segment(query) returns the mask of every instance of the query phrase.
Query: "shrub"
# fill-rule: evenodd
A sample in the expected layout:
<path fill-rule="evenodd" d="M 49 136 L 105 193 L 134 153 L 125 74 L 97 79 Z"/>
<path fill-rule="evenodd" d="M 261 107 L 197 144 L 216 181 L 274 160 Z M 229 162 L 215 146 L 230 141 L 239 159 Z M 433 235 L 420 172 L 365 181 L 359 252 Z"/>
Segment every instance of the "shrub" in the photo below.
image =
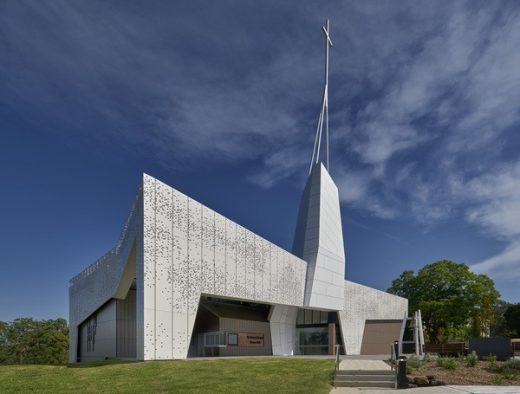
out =
<path fill-rule="evenodd" d="M 484 361 L 489 361 L 487 362 L 495 363 L 496 361 L 496 355 L 490 354 L 486 356 L 484 356 L 482 357 Z"/>
<path fill-rule="evenodd" d="M 518 359 L 509 359 L 509 360 L 505 362 L 498 368 L 498 372 L 500 372 L 502 378 L 510 380 L 517 379 L 520 375 L 520 360 Z"/>
<path fill-rule="evenodd" d="M 457 363 L 456 359 L 447 357 L 440 357 L 437 361 L 437 365 L 442 368 L 450 370 L 453 370 L 457 368 Z"/>
<path fill-rule="evenodd" d="M 495 368 L 496 366 L 496 355 L 490 354 L 488 356 L 484 356 L 483 359 L 485 361 L 486 361 L 490 362 L 491 366 L 491 367 Z"/>
<path fill-rule="evenodd" d="M 407 361 L 407 366 L 409 366 L 411 368 L 420 368 L 424 363 L 418 356 L 414 355 L 413 355 L 409 357 Z"/>
<path fill-rule="evenodd" d="M 510 380 L 517 379 L 515 378 L 519 375 L 518 371 L 505 367 L 502 367 L 500 371 L 500 373 L 505 379 Z"/>
<path fill-rule="evenodd" d="M 514 359 L 512 358 L 510 359 L 504 363 L 502 368 L 507 369 L 513 370 L 520 371 L 520 359 Z"/>
<path fill-rule="evenodd" d="M 432 362 L 436 362 L 437 359 L 438 361 L 439 356 L 436 354 L 430 354 L 426 353 L 423 359 L 423 361 L 426 363 L 431 361 Z"/>
<path fill-rule="evenodd" d="M 472 353 L 468 355 L 466 360 L 468 368 L 469 367 L 475 367 L 478 361 L 478 357 L 475 351 L 472 352 Z"/>
<path fill-rule="evenodd" d="M 494 375 L 492 383 L 495 385 L 502 385 L 504 383 L 504 379 L 503 377 L 499 375 Z"/>

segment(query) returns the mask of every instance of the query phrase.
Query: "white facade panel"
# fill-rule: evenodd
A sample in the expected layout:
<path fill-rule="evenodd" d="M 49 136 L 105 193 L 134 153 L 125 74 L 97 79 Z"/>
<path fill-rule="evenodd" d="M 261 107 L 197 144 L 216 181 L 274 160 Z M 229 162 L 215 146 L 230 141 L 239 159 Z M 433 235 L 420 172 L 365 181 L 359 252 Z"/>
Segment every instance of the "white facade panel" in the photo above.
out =
<path fill-rule="evenodd" d="M 239 225 L 237 225 L 236 245 L 237 245 L 236 272 L 236 296 L 239 298 L 246 298 L 246 233 L 246 229 Z"/>
<path fill-rule="evenodd" d="M 156 251 L 156 200 L 155 179 L 144 176 L 143 181 L 143 255 L 144 259 L 143 264 L 143 298 L 144 304 L 143 308 L 144 312 L 144 359 L 156 359 L 155 346 L 155 317 L 156 305 L 155 301 L 156 281 L 156 263 L 155 259 Z"/>
<path fill-rule="evenodd" d="M 202 209 L 202 226 L 201 230 L 202 234 L 202 264 L 201 287 L 201 292 L 208 294 L 215 294 L 215 213 L 208 208 L 203 206 Z"/>
<path fill-rule="evenodd" d="M 237 225 L 233 222 L 229 220 L 226 220 L 225 258 L 226 268 L 226 285 L 225 292 L 228 296 L 233 297 L 237 297 L 236 287 L 237 279 L 237 266 L 236 262 L 237 256 L 237 244 L 236 240 L 237 236 Z"/>
<path fill-rule="evenodd" d="M 246 230 L 245 233 L 245 291 L 245 297 L 249 299 L 255 299 L 255 266 L 254 268 L 255 251 L 254 234 Z"/>
<path fill-rule="evenodd" d="M 179 358 L 183 358 L 188 346 L 186 342 L 187 334 L 187 292 L 188 286 L 187 267 L 188 257 L 187 253 L 188 235 L 188 218 L 187 214 L 188 206 L 188 198 L 184 194 L 172 189 L 173 216 L 172 220 L 173 232 L 172 244 L 174 252 L 173 256 L 172 267 L 173 278 L 172 283 L 172 297 L 173 301 L 172 324 L 172 356 L 174 359 Z"/>
<path fill-rule="evenodd" d="M 299 306 L 303 305 L 304 290 L 305 262 L 209 209 L 199 203 L 153 178 L 145 175 L 146 198 L 144 199 L 146 252 L 144 252 L 145 292 L 144 324 L 145 328 L 145 359 L 180 358 L 187 357 L 193 327 L 201 294 L 207 294 L 268 303 Z M 272 292 L 269 286 L 276 281 L 276 290 Z M 283 326 L 281 331 L 286 332 L 287 328 Z M 272 264 L 273 255 L 276 262 Z"/>
<path fill-rule="evenodd" d="M 155 186 L 156 190 L 155 197 L 155 256 L 155 307 L 155 359 L 170 359 L 173 357 L 172 352 L 172 343 L 171 339 L 173 306 L 172 303 L 172 270 L 173 248 L 172 241 L 173 232 L 172 223 L 172 191 L 163 184 L 157 183 Z"/>
<path fill-rule="evenodd" d="M 226 222 L 226 218 L 215 212 L 215 294 L 222 295 L 226 293 Z"/>
<path fill-rule="evenodd" d="M 262 300 L 270 300 L 270 247 L 269 242 L 263 239 L 260 239 L 261 250 L 262 254 L 260 268 L 262 271 L 262 290 L 261 292 L 262 296 Z"/>
<path fill-rule="evenodd" d="M 343 309 L 344 300 L 343 289 L 339 283 L 344 280 L 345 269 L 345 260 L 338 190 L 328 172 L 322 164 L 318 163 L 313 167 L 305 188 L 300 204 L 298 220 L 293 248 L 293 252 L 308 263 L 305 296 L 305 306 L 337 310 Z M 323 291 L 325 286 L 329 287 L 327 291 Z"/>
<path fill-rule="evenodd" d="M 295 249 L 304 256 L 305 261 L 267 241 L 165 184 L 147 175 L 143 175 L 143 184 L 119 241 L 115 248 L 71 281 L 70 293 L 71 349 L 70 358 L 73 363 L 76 357 L 74 347 L 78 337 L 77 326 L 111 298 L 123 298 L 130 279 L 136 278 L 136 353 L 138 360 L 187 358 L 193 328 L 201 294 L 271 304 L 270 323 L 272 338 L 273 354 L 294 354 L 296 350 L 296 320 L 298 308 L 307 307 L 340 311 L 340 323 L 347 351 L 352 354 L 360 351 L 363 325 L 366 319 L 395 319 L 403 316 L 407 306 L 407 300 L 349 282 L 344 283 L 344 252 L 337 189 L 323 167 L 316 167 L 302 200 L 298 222 L 304 222 L 295 240 Z M 125 272 L 132 247 L 135 273 Z"/>
<path fill-rule="evenodd" d="M 143 217 L 142 205 L 143 197 L 142 188 L 140 188 L 134 200 L 129 214 L 115 247 L 80 273 L 70 280 L 69 285 L 69 362 L 77 362 L 78 326 L 111 298 L 124 297 L 123 292 L 120 287 L 130 287 L 132 279 L 136 274 L 141 280 L 145 275 L 142 271 L 143 263 Z M 136 325 L 142 329 L 136 339 L 138 345 L 143 343 L 142 327 L 143 323 L 143 293 L 141 288 L 136 300 L 140 307 L 136 317 Z M 130 263 L 131 250 L 134 245 L 136 254 L 132 269 L 137 270 L 126 278 L 125 273 Z"/>
<path fill-rule="evenodd" d="M 341 330 L 345 346 L 346 354 L 360 354 L 362 339 L 366 320 L 383 319 L 402 319 L 408 311 L 408 300 L 391 294 L 349 281 L 345 281 L 344 289 L 345 299 L 344 310 L 339 312 Z"/>
<path fill-rule="evenodd" d="M 254 299 L 261 300 L 265 299 L 263 295 L 263 276 L 264 272 L 262 256 L 262 238 L 253 233 L 254 241 L 254 260 L 253 264 L 254 274 L 254 293 L 253 295 Z"/>
<path fill-rule="evenodd" d="M 108 358 L 113 358 L 117 356 L 117 351 L 116 346 L 117 342 L 116 337 L 116 302 L 111 300 L 96 312 L 96 314 L 79 326 L 79 330 L 80 358 L 82 362 L 85 362 Z"/>
<path fill-rule="evenodd" d="M 296 323 L 298 308 L 293 306 L 281 305 L 275 305 L 271 310 L 269 318 L 271 333 L 271 338 L 273 350 L 273 355 L 292 355 L 296 354 Z"/>
<path fill-rule="evenodd" d="M 188 288 L 187 299 L 188 305 L 187 338 L 186 343 L 189 345 L 198 307 L 201 291 L 202 255 L 202 230 L 201 226 L 202 214 L 202 205 L 189 197 L 188 202 L 188 213 L 189 217 L 188 222 Z"/>

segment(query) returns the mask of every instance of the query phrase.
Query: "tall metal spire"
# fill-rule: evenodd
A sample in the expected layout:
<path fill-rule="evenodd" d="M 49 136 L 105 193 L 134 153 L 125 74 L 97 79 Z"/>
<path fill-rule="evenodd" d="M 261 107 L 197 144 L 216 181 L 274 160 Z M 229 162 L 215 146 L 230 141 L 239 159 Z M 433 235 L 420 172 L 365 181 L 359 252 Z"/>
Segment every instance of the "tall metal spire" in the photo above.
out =
<path fill-rule="evenodd" d="M 326 167 L 329 171 L 329 129 L 328 100 L 328 80 L 329 58 L 329 48 L 332 47 L 332 43 L 329 32 L 330 32 L 329 21 L 327 18 L 324 26 L 322 26 L 322 30 L 325 36 L 325 84 L 324 88 L 321 113 L 320 114 L 317 129 L 311 162 L 309 170 L 309 174 L 311 173 L 313 165 L 318 163 L 319 159 L 324 121 L 325 118 L 326 146 Z"/>

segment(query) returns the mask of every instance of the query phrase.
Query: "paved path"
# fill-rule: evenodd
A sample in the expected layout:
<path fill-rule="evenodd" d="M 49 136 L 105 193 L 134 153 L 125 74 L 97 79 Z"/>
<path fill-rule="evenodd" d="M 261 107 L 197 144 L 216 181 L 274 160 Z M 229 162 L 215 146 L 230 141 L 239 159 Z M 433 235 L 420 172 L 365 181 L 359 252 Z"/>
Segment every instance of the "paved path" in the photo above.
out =
<path fill-rule="evenodd" d="M 452 386 L 441 386 L 418 388 L 414 388 L 403 390 L 368 388 L 358 388 L 340 387 L 331 390 L 330 394 L 520 394 L 520 386 L 462 386 L 454 385 Z"/>
<path fill-rule="evenodd" d="M 340 387 L 332 389 L 330 394 L 409 394 L 520 394 L 520 386 L 467 386 L 452 385 L 448 386 L 442 386 L 415 388 L 403 390 L 399 390 L 380 388 L 362 388 Z M 390 370 L 390 366 L 379 359 L 362 359 L 358 357 L 342 358 L 339 367 L 340 370 Z"/>
<path fill-rule="evenodd" d="M 339 368 L 341 370 L 391 370 L 390 366 L 381 360 L 372 360 L 350 359 L 344 359 L 340 361 Z"/>

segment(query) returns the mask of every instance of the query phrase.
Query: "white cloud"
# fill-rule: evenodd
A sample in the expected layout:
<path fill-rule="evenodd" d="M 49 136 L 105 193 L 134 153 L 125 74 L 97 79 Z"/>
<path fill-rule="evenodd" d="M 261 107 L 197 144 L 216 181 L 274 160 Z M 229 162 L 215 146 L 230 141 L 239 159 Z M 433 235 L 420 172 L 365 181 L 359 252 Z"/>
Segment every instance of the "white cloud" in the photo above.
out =
<path fill-rule="evenodd" d="M 341 201 L 348 203 L 352 203 L 362 201 L 368 193 L 368 188 L 371 176 L 371 174 L 367 172 L 363 172 L 347 171 L 340 175 L 336 176 L 336 183 L 338 187 Z"/>
<path fill-rule="evenodd" d="M 54 1 L 22 7 L 15 12 L 0 12 L 2 31 L 0 71 L 4 101 L 14 107 L 34 99 L 32 106 L 69 126 L 71 137 L 82 127 L 85 134 L 145 149 L 168 165 L 180 157 L 194 162 L 233 161 L 240 163 L 253 159 L 264 165 L 248 179 L 267 188 L 290 178 L 301 181 L 307 171 L 320 104 L 322 84 L 322 42 L 316 5 L 276 5 L 283 24 L 278 25 L 271 14 L 240 19 L 232 25 L 218 17 L 206 19 L 210 26 L 196 25 L 191 18 L 177 16 L 180 5 L 157 12 L 153 7 L 119 8 L 108 2 L 95 5 Z M 426 226 L 457 215 L 497 238 L 514 245 L 520 235 L 519 192 L 519 166 L 503 152 L 519 142 L 516 136 L 520 119 L 520 7 L 514 3 L 430 2 L 366 2 L 331 4 L 333 47 L 331 54 L 330 96 L 331 116 L 331 167 L 341 192 L 342 201 L 382 218 L 410 217 Z M 95 118 L 107 126 L 101 130 L 91 128 L 89 122 Z M 249 13 L 251 7 L 237 6 L 237 12 Z"/>
<path fill-rule="evenodd" d="M 476 223 L 498 237 L 509 239 L 520 238 L 520 161 L 507 166 L 503 166 L 492 172 L 472 180 L 467 184 L 466 197 L 469 201 L 474 202 L 473 206 L 467 209 L 467 217 L 470 222 Z"/>
<path fill-rule="evenodd" d="M 511 280 L 516 280 L 520 279 L 520 242 L 512 243 L 502 252 L 483 261 L 471 266 L 472 270 L 478 273 L 491 275 L 496 278 L 501 278 Z"/>

